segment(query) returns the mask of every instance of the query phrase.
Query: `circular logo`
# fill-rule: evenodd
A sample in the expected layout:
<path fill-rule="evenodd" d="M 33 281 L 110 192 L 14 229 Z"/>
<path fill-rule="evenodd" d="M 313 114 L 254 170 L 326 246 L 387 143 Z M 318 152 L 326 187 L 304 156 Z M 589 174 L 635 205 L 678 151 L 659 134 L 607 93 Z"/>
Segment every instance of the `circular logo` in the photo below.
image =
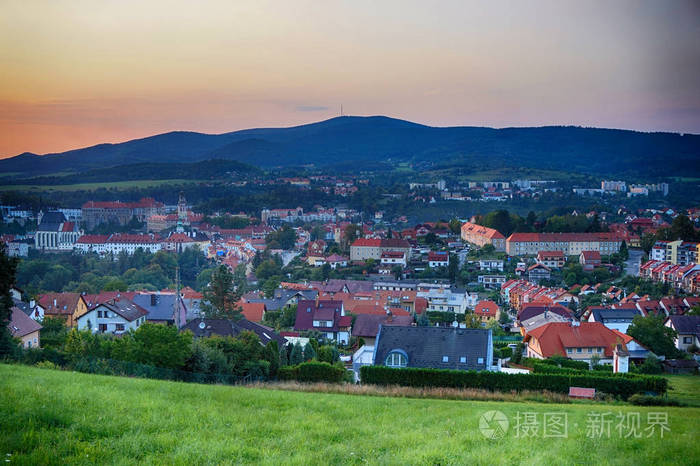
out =
<path fill-rule="evenodd" d="M 505 435 L 509 427 L 509 422 L 506 416 L 503 412 L 496 410 L 488 411 L 481 415 L 479 419 L 479 429 L 484 437 L 494 440 L 503 438 Z"/>

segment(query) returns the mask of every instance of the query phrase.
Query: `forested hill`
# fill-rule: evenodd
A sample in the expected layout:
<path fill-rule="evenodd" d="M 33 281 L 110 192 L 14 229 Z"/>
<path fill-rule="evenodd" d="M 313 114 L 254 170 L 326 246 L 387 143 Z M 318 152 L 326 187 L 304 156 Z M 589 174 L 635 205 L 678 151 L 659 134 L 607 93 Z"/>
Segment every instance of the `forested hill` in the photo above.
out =
<path fill-rule="evenodd" d="M 352 163 L 359 168 L 372 168 L 372 162 L 429 162 L 453 164 L 481 169 L 502 166 L 575 171 L 604 176 L 629 175 L 648 178 L 663 176 L 700 176 L 700 136 L 668 133 L 646 133 L 624 130 L 571 127 L 506 128 L 500 129 L 477 127 L 431 127 L 386 117 L 339 117 L 317 123 L 288 128 L 251 129 L 216 135 L 187 132 L 172 132 L 117 144 L 105 144 L 56 154 L 38 155 L 27 153 L 0 161 L 0 173 L 21 174 L 25 176 L 84 170 L 136 163 L 183 163 L 214 159 L 236 160 L 261 167 L 306 165 L 329 166 Z"/>

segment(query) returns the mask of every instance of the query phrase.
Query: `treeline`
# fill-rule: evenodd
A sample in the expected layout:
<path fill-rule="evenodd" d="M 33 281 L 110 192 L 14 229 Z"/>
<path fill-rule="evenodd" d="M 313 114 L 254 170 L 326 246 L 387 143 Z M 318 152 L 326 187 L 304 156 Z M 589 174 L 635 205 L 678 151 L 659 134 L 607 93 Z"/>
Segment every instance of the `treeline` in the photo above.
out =
<path fill-rule="evenodd" d="M 480 225 L 495 229 L 507 237 L 511 234 L 517 232 L 549 232 L 558 233 L 581 232 L 598 232 L 607 231 L 607 228 L 602 225 L 597 214 L 589 218 L 585 215 L 574 215 L 566 213 L 556 213 L 559 209 L 539 215 L 531 211 L 524 217 L 506 210 L 500 209 L 484 215 L 475 215 L 475 222 Z"/>
<path fill-rule="evenodd" d="M 174 287 L 175 270 L 179 265 L 181 284 L 200 290 L 208 283 L 214 264 L 204 256 L 198 248 L 189 248 L 177 255 L 162 251 L 153 254 L 139 248 L 131 255 L 124 253 L 114 256 L 101 257 L 96 254 L 83 255 L 70 253 L 46 254 L 35 253 L 19 262 L 16 274 L 16 282 L 19 287 L 32 296 L 45 292 L 62 292 L 67 291 L 94 294 L 102 291 L 157 290 Z"/>
<path fill-rule="evenodd" d="M 226 178 L 231 179 L 238 175 L 249 175 L 262 174 L 262 169 L 234 160 L 214 160 L 191 163 L 141 163 L 122 165 L 114 167 L 92 169 L 71 175 L 61 176 L 44 176 L 28 178 L 14 179 L 3 178 L 3 184 L 9 185 L 20 184 L 45 185 L 59 185 L 74 184 L 78 178 L 81 183 L 142 180 L 179 179 L 192 179 L 205 180 Z"/>

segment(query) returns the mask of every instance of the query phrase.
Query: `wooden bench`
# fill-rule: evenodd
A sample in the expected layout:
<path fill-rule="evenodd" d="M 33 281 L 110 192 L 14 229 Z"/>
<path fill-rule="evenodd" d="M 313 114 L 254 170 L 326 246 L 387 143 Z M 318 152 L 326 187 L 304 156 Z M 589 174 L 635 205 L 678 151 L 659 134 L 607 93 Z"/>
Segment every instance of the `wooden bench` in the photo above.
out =
<path fill-rule="evenodd" d="M 570 387 L 569 392 L 569 397 L 574 398 L 593 399 L 595 396 L 595 390 L 596 389 L 592 388 Z"/>

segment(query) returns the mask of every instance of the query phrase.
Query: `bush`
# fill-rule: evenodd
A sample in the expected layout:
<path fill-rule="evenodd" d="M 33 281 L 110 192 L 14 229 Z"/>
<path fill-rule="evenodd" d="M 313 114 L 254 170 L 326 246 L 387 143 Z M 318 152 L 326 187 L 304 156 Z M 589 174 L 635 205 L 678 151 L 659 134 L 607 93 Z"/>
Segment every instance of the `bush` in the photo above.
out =
<path fill-rule="evenodd" d="M 554 356 L 543 360 L 539 360 L 539 362 L 552 365 L 574 369 L 583 370 L 588 370 L 590 367 L 589 363 L 585 361 L 578 361 L 570 359 L 560 356 Z"/>
<path fill-rule="evenodd" d="M 42 361 L 35 364 L 35 367 L 47 369 L 52 369 L 57 370 L 55 369 L 60 369 L 60 367 L 54 363 L 49 361 Z"/>
<path fill-rule="evenodd" d="M 645 392 L 665 393 L 667 388 L 667 379 L 660 377 L 619 377 L 592 375 L 570 374 L 512 374 L 484 371 L 480 372 L 414 368 L 396 369 L 380 366 L 364 366 L 360 369 L 362 383 L 382 385 L 395 385 L 421 387 L 477 388 L 504 392 L 528 390 L 547 390 L 560 393 L 568 393 L 570 386 L 595 388 L 599 392 L 621 397 L 625 399 L 636 393 Z"/>
<path fill-rule="evenodd" d="M 320 382 L 339 383 L 343 381 L 345 377 L 346 370 L 342 367 L 323 362 L 310 361 L 294 366 L 281 367 L 278 372 L 278 376 L 280 380 L 295 380 L 301 382 Z"/>
<path fill-rule="evenodd" d="M 685 406 L 684 404 L 677 400 L 669 398 L 665 398 L 656 396 L 652 396 L 639 394 L 631 395 L 628 400 L 631 404 L 641 406 Z"/>

